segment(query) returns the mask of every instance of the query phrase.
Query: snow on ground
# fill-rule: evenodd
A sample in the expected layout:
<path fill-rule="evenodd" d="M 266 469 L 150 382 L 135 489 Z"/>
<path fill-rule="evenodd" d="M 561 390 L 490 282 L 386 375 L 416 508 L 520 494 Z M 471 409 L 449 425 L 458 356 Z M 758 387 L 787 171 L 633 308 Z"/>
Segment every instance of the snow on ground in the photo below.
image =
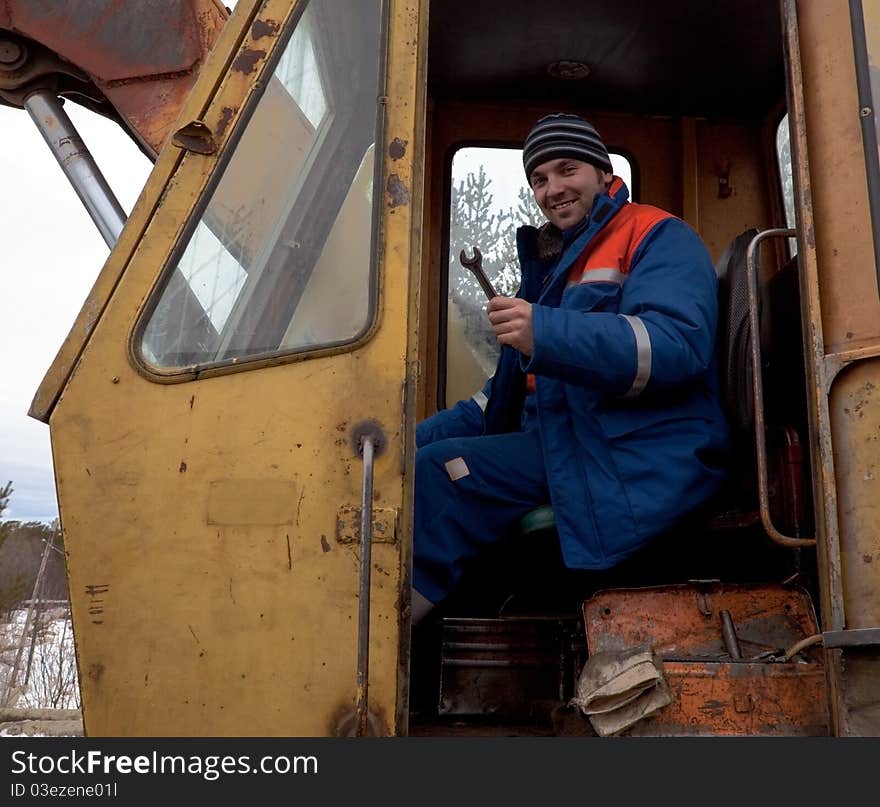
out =
<path fill-rule="evenodd" d="M 0 709 L 14 710 L 53 709 L 80 709 L 79 690 L 69 605 L 54 601 L 39 604 L 33 608 L 30 625 L 25 633 L 29 609 L 24 607 L 0 616 Z M 25 721 L 29 726 L 4 723 L 0 729 L 0 737 L 23 733 L 41 734 L 41 727 L 32 721 Z M 68 727 L 73 735 L 76 727 L 72 724 Z"/>

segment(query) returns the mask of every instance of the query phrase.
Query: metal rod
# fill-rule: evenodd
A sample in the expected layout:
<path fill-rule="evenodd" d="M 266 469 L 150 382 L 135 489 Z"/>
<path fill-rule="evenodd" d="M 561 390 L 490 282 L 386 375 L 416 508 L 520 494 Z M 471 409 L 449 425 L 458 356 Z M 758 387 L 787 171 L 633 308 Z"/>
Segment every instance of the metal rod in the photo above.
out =
<path fill-rule="evenodd" d="M 734 623 L 731 615 L 728 610 L 721 610 L 719 613 L 721 621 L 723 641 L 728 654 L 732 659 L 742 659 L 742 654 Z"/>
<path fill-rule="evenodd" d="M 46 90 L 39 90 L 29 95 L 24 101 L 24 105 L 108 246 L 112 249 L 118 239 L 126 220 L 126 214 L 62 106 L 58 97 Z"/>
<path fill-rule="evenodd" d="M 359 591 L 358 648 L 356 723 L 356 736 L 366 736 L 368 719 L 369 652 L 370 616 L 372 518 L 373 464 L 374 445 L 372 437 L 365 437 L 362 444 L 363 464 L 363 485 L 360 528 L 360 568 Z"/>
<path fill-rule="evenodd" d="M 758 247 L 763 240 L 772 237 L 788 238 L 796 235 L 796 230 L 777 228 L 762 231 L 752 239 L 747 248 L 746 263 L 752 366 L 756 454 L 757 463 L 759 502 L 761 521 L 768 536 L 775 542 L 787 547 L 816 546 L 816 540 L 789 537 L 779 532 L 773 524 L 769 506 L 768 478 L 765 435 L 763 390 L 759 324 L 758 320 L 757 265 L 756 256 Z"/>

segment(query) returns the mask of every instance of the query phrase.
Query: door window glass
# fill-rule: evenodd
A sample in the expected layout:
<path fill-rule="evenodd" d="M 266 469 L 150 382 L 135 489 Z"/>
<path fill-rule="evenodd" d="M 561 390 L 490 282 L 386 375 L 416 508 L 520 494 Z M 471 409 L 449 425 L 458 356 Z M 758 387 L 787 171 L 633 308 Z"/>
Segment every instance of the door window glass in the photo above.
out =
<path fill-rule="evenodd" d="M 776 151 L 782 191 L 786 226 L 792 229 L 796 228 L 791 145 L 788 114 L 786 114 L 782 119 L 777 129 L 776 142 Z M 797 253 L 797 242 L 795 238 L 788 239 L 790 254 L 793 258 Z"/>
<path fill-rule="evenodd" d="M 307 5 L 208 202 L 203 214 L 160 288 L 138 337 L 142 356 L 155 369 L 174 372 L 353 342 L 368 329 L 376 305 L 372 264 L 374 149 L 378 116 L 381 0 L 312 0 Z"/>

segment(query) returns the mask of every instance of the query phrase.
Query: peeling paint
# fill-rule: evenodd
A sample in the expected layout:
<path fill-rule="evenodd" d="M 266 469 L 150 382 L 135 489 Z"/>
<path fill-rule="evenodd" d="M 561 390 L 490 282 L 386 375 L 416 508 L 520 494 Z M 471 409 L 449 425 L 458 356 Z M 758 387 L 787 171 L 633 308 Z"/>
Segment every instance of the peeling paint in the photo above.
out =
<path fill-rule="evenodd" d="M 260 38 L 272 35 L 278 31 L 280 26 L 279 23 L 273 20 L 260 20 L 258 19 L 253 22 L 251 29 L 251 34 L 254 40 L 260 39 Z"/>
<path fill-rule="evenodd" d="M 245 48 L 233 62 L 232 69 L 245 75 L 248 75 L 254 71 L 258 62 L 266 56 L 266 51 L 247 48 Z"/>
<path fill-rule="evenodd" d="M 390 206 L 392 209 L 400 206 L 408 205 L 410 201 L 410 195 L 409 190 L 397 174 L 391 174 L 388 178 L 386 188 L 388 194 L 390 198 Z"/>
<path fill-rule="evenodd" d="M 179 467 L 179 473 L 186 473 L 187 469 L 187 465 L 185 461 L 182 460 Z"/>
<path fill-rule="evenodd" d="M 321 534 L 321 544 L 322 548 L 325 553 L 330 552 L 331 548 L 327 539 L 325 535 Z"/>
<path fill-rule="evenodd" d="M 216 127 L 216 138 L 217 140 L 221 139 L 225 132 L 228 125 L 234 114 L 234 110 L 230 107 L 226 106 L 221 110 L 221 114 Z"/>
<path fill-rule="evenodd" d="M 389 154 L 392 160 L 398 160 L 404 157 L 406 153 L 406 148 L 408 144 L 408 141 L 398 138 L 394 138 L 389 147 Z"/>

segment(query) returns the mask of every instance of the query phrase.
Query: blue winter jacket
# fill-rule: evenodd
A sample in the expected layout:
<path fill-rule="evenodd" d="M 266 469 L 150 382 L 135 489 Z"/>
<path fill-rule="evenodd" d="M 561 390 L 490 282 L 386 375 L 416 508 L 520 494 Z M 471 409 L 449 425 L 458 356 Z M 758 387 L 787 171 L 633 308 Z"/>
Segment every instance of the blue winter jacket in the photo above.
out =
<path fill-rule="evenodd" d="M 443 436 L 499 433 L 519 430 L 528 373 L 532 374 L 548 484 L 564 560 L 570 568 L 601 569 L 611 567 L 672 526 L 679 518 L 707 500 L 723 482 L 728 454 L 728 432 L 719 397 L 714 345 L 718 317 L 716 276 L 708 253 L 697 234 L 684 222 L 650 206 L 629 204 L 626 186 L 616 177 L 609 191 L 597 197 L 587 226 L 552 264 L 537 257 L 537 229 L 523 226 L 516 235 L 523 282 L 517 296 L 532 302 L 534 346 L 531 358 L 503 346 L 495 373 L 482 392 L 444 413 Z M 429 419 L 417 434 L 418 445 L 436 438 L 440 424 Z"/>

